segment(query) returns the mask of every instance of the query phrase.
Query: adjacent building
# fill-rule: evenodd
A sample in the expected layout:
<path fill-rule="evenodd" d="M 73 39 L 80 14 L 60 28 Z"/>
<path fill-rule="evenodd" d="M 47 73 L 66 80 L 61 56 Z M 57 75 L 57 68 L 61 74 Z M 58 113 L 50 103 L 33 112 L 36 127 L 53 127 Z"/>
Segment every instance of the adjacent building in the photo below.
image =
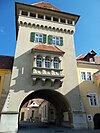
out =
<path fill-rule="evenodd" d="M 79 82 L 80 94 L 83 104 L 84 104 L 84 108 L 86 113 L 88 125 L 89 128 L 94 128 L 94 122 L 93 120 L 96 114 L 99 113 L 100 113 L 100 56 L 96 56 L 96 52 L 92 50 L 90 52 L 85 55 L 82 55 L 84 54 L 78 56 L 77 59 L 77 66 L 78 78 Z"/>
<path fill-rule="evenodd" d="M 13 64 L 13 62 L 14 58 L 10 56 L 4 56 L 0 55 L 0 113 L 1 111 L 7 96 L 9 89 L 10 83 L 11 75 Z"/>

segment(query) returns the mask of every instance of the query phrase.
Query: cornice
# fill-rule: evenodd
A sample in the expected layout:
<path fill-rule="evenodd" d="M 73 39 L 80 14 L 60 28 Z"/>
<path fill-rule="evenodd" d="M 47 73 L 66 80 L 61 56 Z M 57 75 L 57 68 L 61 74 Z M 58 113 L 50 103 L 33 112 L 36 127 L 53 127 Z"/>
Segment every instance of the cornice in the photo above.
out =
<path fill-rule="evenodd" d="M 71 34 L 71 35 L 74 34 L 75 31 L 70 29 L 66 29 L 57 27 L 58 28 L 46 25 L 37 24 L 33 23 L 29 23 L 24 21 L 19 21 L 19 26 L 26 27 L 35 28 L 39 29 L 43 29 L 44 30 L 45 29 L 46 30 L 58 32 L 62 33 Z"/>

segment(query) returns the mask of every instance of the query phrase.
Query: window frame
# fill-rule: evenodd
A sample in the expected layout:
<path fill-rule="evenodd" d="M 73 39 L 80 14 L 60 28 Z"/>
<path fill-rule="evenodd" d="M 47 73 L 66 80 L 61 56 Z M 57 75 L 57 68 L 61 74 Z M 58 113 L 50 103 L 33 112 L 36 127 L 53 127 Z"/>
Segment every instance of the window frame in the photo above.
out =
<path fill-rule="evenodd" d="M 93 79 L 92 72 L 88 71 L 80 71 L 80 77 L 82 81 L 92 81 Z M 86 78 L 82 78 L 82 73 L 85 73 L 84 77 Z M 88 78 L 88 74 L 90 74 L 89 76 Z"/>
<path fill-rule="evenodd" d="M 51 62 L 50 57 L 45 57 L 45 68 L 51 68 Z"/>
<path fill-rule="evenodd" d="M 35 42 L 42 43 L 43 43 L 43 34 L 41 33 L 35 33 Z M 41 40 L 41 41 L 40 42 L 40 40 Z"/>
<path fill-rule="evenodd" d="M 53 67 L 54 67 L 54 69 L 59 69 L 59 58 L 58 57 L 54 57 L 54 60 L 53 60 Z M 56 60 L 56 59 L 58 59 Z M 55 66 L 57 66 L 55 67 Z M 58 61 L 57 60 L 58 60 Z"/>
<path fill-rule="evenodd" d="M 60 37 L 56 36 L 52 36 L 52 44 L 57 45 L 59 46 L 60 44 Z"/>
<path fill-rule="evenodd" d="M 37 54 L 36 61 L 36 67 L 41 68 L 42 66 L 42 57 L 38 55 Z"/>
<path fill-rule="evenodd" d="M 88 92 L 90 93 L 87 93 L 89 101 L 89 105 L 92 107 L 99 107 L 99 105 L 97 93 L 93 92 Z M 95 96 L 95 97 L 94 98 L 94 96 Z"/>

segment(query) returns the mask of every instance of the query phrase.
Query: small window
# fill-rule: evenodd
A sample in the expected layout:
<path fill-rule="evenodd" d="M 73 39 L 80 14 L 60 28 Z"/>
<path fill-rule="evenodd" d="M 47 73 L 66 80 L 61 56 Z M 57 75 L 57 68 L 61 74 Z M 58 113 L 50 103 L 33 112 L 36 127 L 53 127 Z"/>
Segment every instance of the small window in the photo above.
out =
<path fill-rule="evenodd" d="M 72 24 L 72 20 L 68 20 L 68 24 Z"/>
<path fill-rule="evenodd" d="M 62 23 L 66 23 L 66 20 L 61 18 L 60 21 Z"/>
<path fill-rule="evenodd" d="M 89 121 L 93 121 L 93 116 L 91 115 L 87 115 L 88 122 Z"/>
<path fill-rule="evenodd" d="M 46 20 L 51 20 L 51 16 L 46 16 Z"/>
<path fill-rule="evenodd" d="M 54 36 L 52 39 L 52 43 L 58 45 L 60 45 L 60 37 Z"/>
<path fill-rule="evenodd" d="M 42 57 L 41 56 L 37 56 L 36 63 L 37 67 L 42 67 Z"/>
<path fill-rule="evenodd" d="M 43 34 L 36 33 L 35 36 L 35 42 L 43 42 Z"/>
<path fill-rule="evenodd" d="M 28 16 L 28 12 L 24 11 L 22 11 L 22 15 L 27 16 Z"/>
<path fill-rule="evenodd" d="M 34 13 L 30 13 L 31 18 L 32 17 L 36 17 L 36 14 Z"/>
<path fill-rule="evenodd" d="M 45 60 L 45 68 L 50 68 L 51 64 L 50 58 L 48 57 L 46 57 Z"/>
<path fill-rule="evenodd" d="M 58 18 L 53 17 L 53 21 L 58 22 Z"/>
<path fill-rule="evenodd" d="M 62 46 L 63 44 L 63 37 L 55 36 L 49 35 L 48 38 L 48 44 L 52 44 Z"/>
<path fill-rule="evenodd" d="M 55 69 L 59 69 L 59 58 L 55 57 L 54 60 L 54 67 Z"/>
<path fill-rule="evenodd" d="M 98 105 L 98 98 L 96 93 L 88 93 L 88 95 L 90 106 L 95 107 L 99 106 Z"/>
<path fill-rule="evenodd" d="M 81 80 L 86 80 L 91 81 L 92 80 L 92 76 L 91 72 L 81 72 Z"/>
<path fill-rule="evenodd" d="M 46 43 L 46 34 L 39 33 L 31 32 L 30 36 L 30 40 L 31 42 L 35 42 Z"/>
<path fill-rule="evenodd" d="M 81 72 L 81 78 L 82 80 L 86 80 L 86 76 L 85 72 Z"/>
<path fill-rule="evenodd" d="M 43 19 L 45 17 L 41 14 L 38 14 L 38 18 Z"/>
<path fill-rule="evenodd" d="M 89 62 L 94 62 L 94 59 L 93 58 L 89 58 Z"/>
<path fill-rule="evenodd" d="M 87 80 L 92 80 L 91 72 L 87 72 Z"/>

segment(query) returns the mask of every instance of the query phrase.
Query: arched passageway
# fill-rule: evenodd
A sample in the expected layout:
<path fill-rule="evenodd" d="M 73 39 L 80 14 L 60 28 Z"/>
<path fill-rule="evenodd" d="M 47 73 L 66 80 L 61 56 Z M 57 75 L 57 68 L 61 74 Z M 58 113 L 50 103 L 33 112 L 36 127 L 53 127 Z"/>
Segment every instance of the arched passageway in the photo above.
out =
<path fill-rule="evenodd" d="M 43 89 L 44 90 L 39 90 L 34 92 L 30 94 L 23 100 L 21 104 L 20 109 L 21 111 L 22 106 L 28 101 L 32 99 L 34 99 L 39 98 L 44 99 L 49 102 L 55 107 L 56 115 L 56 120 L 55 124 L 59 126 L 62 126 L 64 123 L 65 122 L 67 123 L 66 125 L 67 127 L 67 124 L 69 125 L 69 122 L 70 124 L 72 120 L 71 119 L 70 107 L 68 102 L 66 98 L 62 94 L 58 92 L 53 90 L 49 90 Z M 65 116 L 66 115 L 68 116 Z"/>

